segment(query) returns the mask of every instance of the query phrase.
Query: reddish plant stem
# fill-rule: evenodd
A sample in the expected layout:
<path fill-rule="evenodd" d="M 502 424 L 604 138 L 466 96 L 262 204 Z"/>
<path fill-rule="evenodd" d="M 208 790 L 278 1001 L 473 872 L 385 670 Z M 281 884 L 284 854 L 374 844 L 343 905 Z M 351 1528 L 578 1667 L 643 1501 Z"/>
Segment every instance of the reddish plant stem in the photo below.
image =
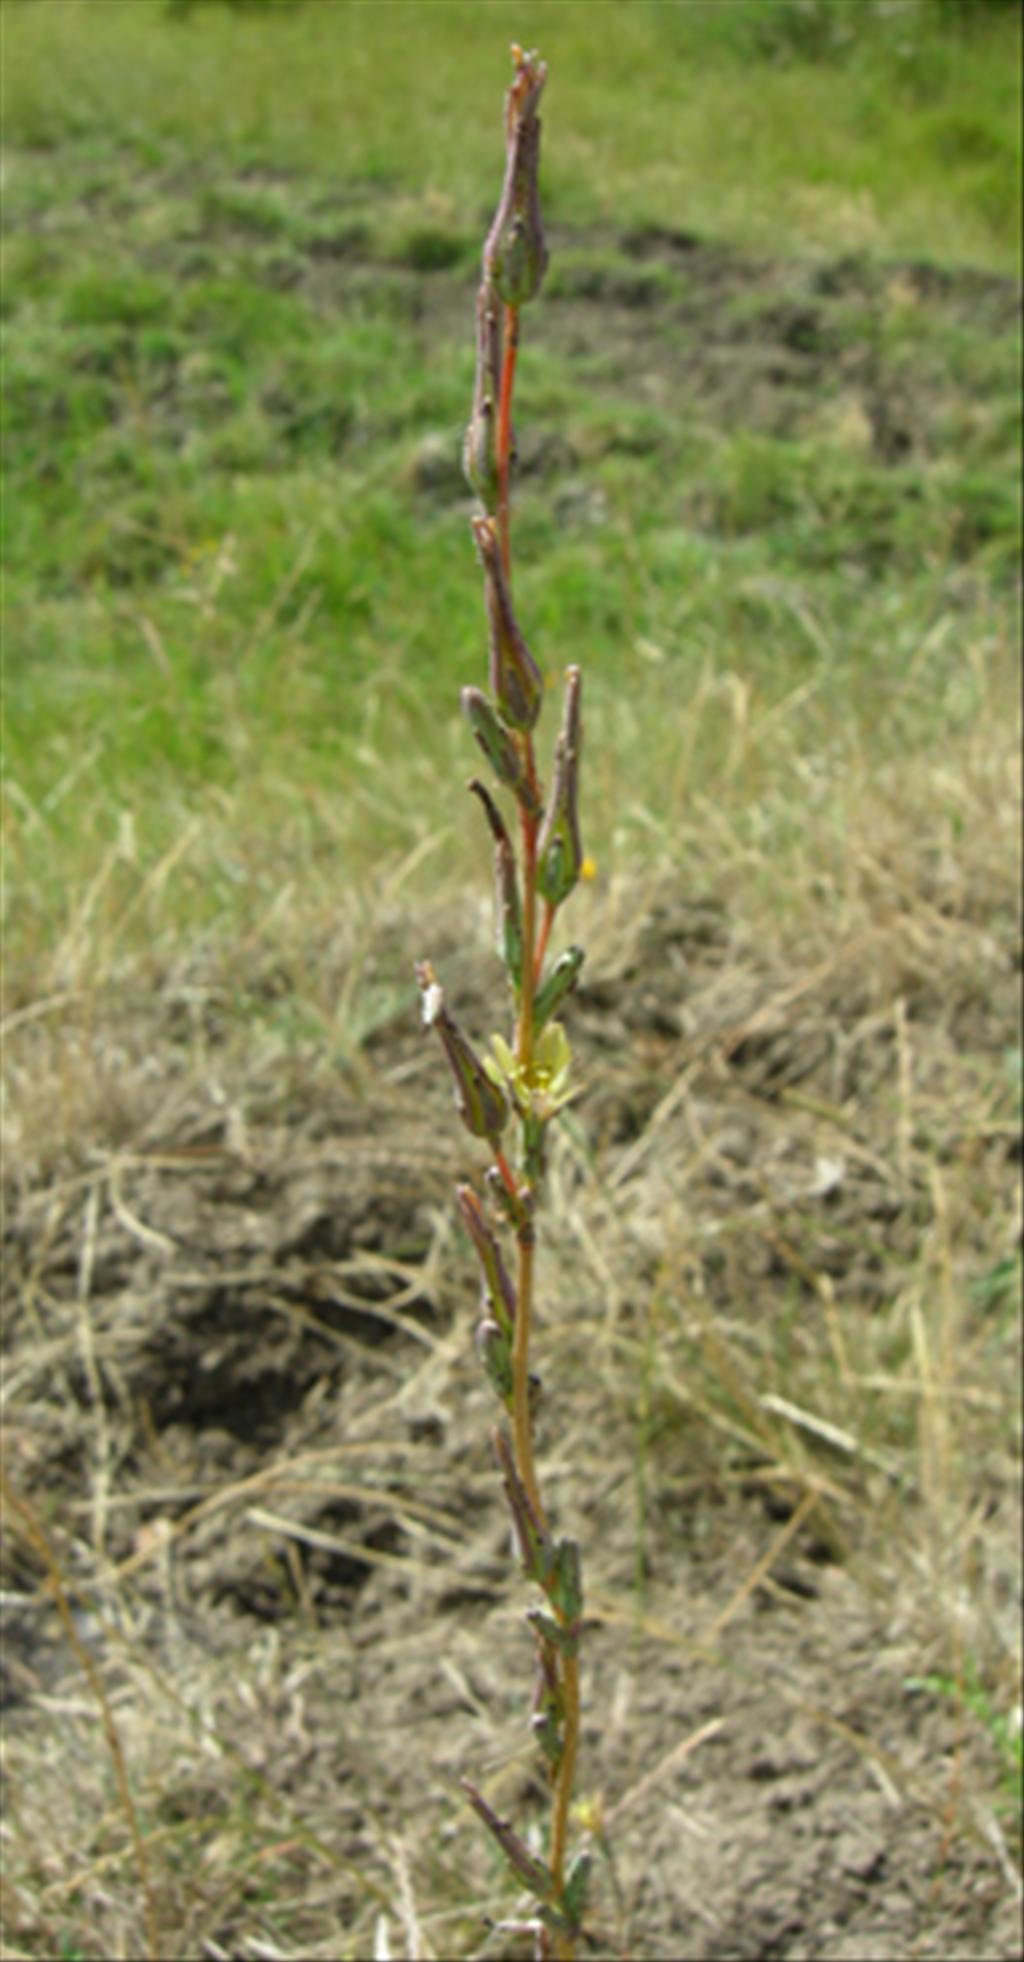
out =
<path fill-rule="evenodd" d="M 517 1301 L 513 1345 L 513 1399 L 512 1412 L 515 1455 L 518 1469 L 539 1523 L 543 1527 L 545 1518 L 534 1467 L 529 1390 L 529 1348 L 532 1319 L 534 1256 L 532 1225 L 518 1237 Z M 528 1072 L 533 1061 L 536 910 L 536 845 L 538 821 L 525 807 L 521 806 L 522 872 L 522 932 L 523 942 L 522 981 L 516 1037 L 517 1063 Z M 523 755 L 529 785 L 536 788 L 536 768 L 531 735 L 522 736 Z"/>
<path fill-rule="evenodd" d="M 556 910 L 549 901 L 545 901 L 543 915 L 537 937 L 534 961 L 534 984 L 536 988 L 540 981 L 549 938 Z"/>
<path fill-rule="evenodd" d="M 534 1245 L 531 1235 L 523 1233 L 517 1243 L 518 1256 L 516 1302 L 512 1356 L 513 1372 L 512 1426 L 516 1466 L 540 1529 L 546 1532 L 547 1522 L 538 1484 L 534 1462 L 529 1390 L 529 1348 L 532 1322 Z"/>
<path fill-rule="evenodd" d="M 540 1531 L 547 1532 L 547 1522 L 535 1470 L 530 1409 L 529 1357 L 533 1307 L 534 1242 L 532 1223 L 517 1236 L 516 1307 L 512 1355 L 513 1372 L 512 1425 L 516 1466 Z M 530 1072 L 534 1053 L 534 1003 L 555 911 L 546 901 L 538 930 L 537 858 L 538 818 L 520 803 L 522 859 L 522 981 L 516 1032 L 516 1060 L 523 1072 Z M 564 1713 L 562 1754 L 554 1787 L 551 1829 L 551 1868 L 556 1899 L 564 1893 L 569 1811 L 574 1784 L 579 1732 L 579 1670 L 576 1656 L 563 1655 L 559 1660 Z M 506 579 L 510 579 L 511 553 L 510 524 L 511 414 L 519 333 L 518 308 L 506 304 L 503 319 L 503 353 L 497 433 L 498 500 L 497 513 L 498 538 Z M 562 1935 L 551 1936 L 544 1930 L 542 1953 L 570 1962 L 575 1955 L 575 1938 Z M 528 731 L 519 738 L 527 779 L 537 805 L 538 780 L 532 738 Z M 502 1153 L 495 1159 L 505 1185 L 513 1192 L 516 1186 Z"/>
<path fill-rule="evenodd" d="M 522 979 L 516 1040 L 517 1061 L 528 1071 L 533 1059 L 534 1015 L 534 996 L 538 976 L 536 952 L 537 934 L 537 895 L 536 884 L 538 820 L 520 805 L 522 856 Z M 523 738 L 525 764 L 530 787 L 535 790 L 537 781 L 531 736 L 527 735 Z"/>
<path fill-rule="evenodd" d="M 494 1161 L 506 1189 L 514 1199 L 518 1194 L 518 1186 L 513 1173 L 502 1150 L 495 1143 L 494 1148 Z"/>
<path fill-rule="evenodd" d="M 507 580 L 510 575 L 510 478 L 511 456 L 511 411 L 519 337 L 519 308 L 506 304 L 503 310 L 503 351 L 496 446 L 498 479 L 497 524 L 503 567 Z"/>

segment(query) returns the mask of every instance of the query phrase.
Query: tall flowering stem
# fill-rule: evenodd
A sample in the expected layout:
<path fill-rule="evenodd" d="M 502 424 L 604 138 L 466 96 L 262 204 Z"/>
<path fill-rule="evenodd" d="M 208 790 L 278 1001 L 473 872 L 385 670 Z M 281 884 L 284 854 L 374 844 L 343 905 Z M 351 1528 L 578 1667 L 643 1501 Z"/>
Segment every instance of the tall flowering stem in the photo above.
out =
<path fill-rule="evenodd" d="M 458 1208 L 480 1268 L 481 1297 L 476 1346 L 501 1409 L 493 1444 L 521 1565 L 538 1598 L 526 1614 L 534 1646 L 535 1680 L 530 1723 L 551 1797 L 546 1857 L 540 1857 L 474 1786 L 464 1783 L 469 1800 L 532 1899 L 536 1956 L 573 1962 L 582 1934 L 590 1854 L 569 1852 L 570 1813 L 580 1733 L 579 1650 L 583 1605 L 579 1550 L 574 1540 L 555 1537 L 542 1499 L 535 1461 L 534 1431 L 539 1385 L 531 1370 L 536 1223 L 544 1179 L 547 1126 L 574 1093 L 570 1044 L 555 1013 L 575 986 L 584 954 L 575 946 L 548 964 L 554 920 L 583 871 L 577 804 L 581 731 L 580 669 L 567 669 L 565 705 L 547 792 L 538 772 L 534 735 L 543 704 L 544 680 L 517 620 L 512 587 L 511 488 L 515 459 L 513 404 L 522 310 L 536 295 L 548 263 L 539 203 L 540 100 L 548 73 L 545 62 L 513 46 L 514 75 L 505 103 L 506 171 L 499 205 L 485 241 L 476 315 L 476 372 L 463 464 L 478 503 L 471 526 L 482 573 L 489 640 L 487 687 L 464 687 L 461 704 L 494 779 L 495 794 L 479 779 L 471 781 L 494 844 L 497 946 L 509 984 L 511 1042 L 495 1035 L 489 1054 L 481 1055 L 453 1018 L 430 962 L 417 965 L 425 1025 L 439 1035 L 463 1124 L 492 1154 L 483 1181 L 489 1205 L 467 1184 L 457 1188 Z M 510 798 L 518 816 L 518 855 L 500 805 Z M 499 1142 L 510 1118 L 518 1129 L 518 1154 Z M 515 1246 L 514 1282 L 501 1249 L 510 1238 Z"/>

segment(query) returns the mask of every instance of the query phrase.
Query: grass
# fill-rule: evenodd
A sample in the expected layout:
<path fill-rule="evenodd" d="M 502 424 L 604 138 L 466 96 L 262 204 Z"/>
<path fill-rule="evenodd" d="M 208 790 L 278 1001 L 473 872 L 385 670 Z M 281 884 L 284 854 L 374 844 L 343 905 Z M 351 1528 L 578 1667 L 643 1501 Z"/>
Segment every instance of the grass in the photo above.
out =
<path fill-rule="evenodd" d="M 539 45 L 552 68 L 543 178 L 553 265 L 522 377 L 517 597 L 530 644 L 588 674 L 585 841 L 600 870 L 581 903 L 589 966 L 572 1033 L 589 1092 L 551 1154 L 555 1233 L 543 1278 L 544 1336 L 575 1391 L 553 1496 L 582 1491 L 588 1582 L 591 1819 L 617 1807 L 622 1895 L 597 1904 L 620 1949 L 771 1943 L 800 1914 L 829 1953 L 823 1915 L 897 1954 L 1015 1952 L 989 1915 L 1012 1897 L 1018 1648 L 1018 1306 L 1019 422 L 1017 9 L 858 5 L 193 8 L 5 5 L 6 1098 L 11 1479 L 35 1509 L 102 1666 L 145 1837 L 162 1937 L 181 1953 L 471 1953 L 506 1887 L 480 1850 L 468 1901 L 454 1773 L 489 1756 L 518 1806 L 515 1605 L 494 1589 L 496 1523 L 460 1304 L 468 1298 L 433 1165 L 449 1115 L 411 1033 L 410 954 L 432 944 L 477 1014 L 465 945 L 490 930 L 457 899 L 482 867 L 475 828 L 450 814 L 451 775 L 473 766 L 457 692 L 484 657 L 457 457 L 472 380 L 472 306 L 508 40 Z M 32 1545 L 11 1535 L 4 1611 L 26 1619 L 29 1680 L 12 1726 L 6 1935 L 11 1955 L 141 1953 L 144 1904 L 92 1704 L 51 1660 Z M 888 1898 L 801 1863 L 832 1799 L 887 1844 Z M 813 1721 L 817 1770 L 750 1771 L 750 1739 L 788 1734 Z M 753 1826 L 777 1798 L 786 1833 L 766 1879 Z M 677 1773 L 671 1755 L 711 1717 L 725 1728 Z M 367 1697 L 391 1716 L 366 1754 Z"/>
<path fill-rule="evenodd" d="M 485 118 L 474 110 L 479 74 L 506 32 L 505 9 L 403 8 L 323 10 L 315 37 L 301 8 L 260 19 L 210 5 L 184 20 L 98 2 L 82 8 L 7 7 L 7 655 L 11 933 L 37 964 L 127 815 L 139 864 L 157 865 L 193 821 L 283 849 L 281 874 L 308 852 L 311 823 L 332 852 L 341 826 L 354 873 L 444 821 L 435 796 L 457 736 L 450 706 L 479 630 L 462 575 L 457 444 L 470 373 L 464 325 L 471 312 Z M 919 8 L 891 23 L 866 8 L 857 35 L 791 44 L 760 50 L 758 109 L 767 156 L 725 142 L 763 9 L 539 7 L 516 30 L 551 36 L 562 144 L 547 185 L 561 297 L 523 398 L 524 426 L 561 432 L 561 470 L 538 455 L 523 513 L 541 641 L 592 648 L 604 728 L 625 694 L 645 708 L 605 754 L 609 779 L 658 749 L 667 699 L 692 690 L 711 651 L 775 704 L 813 676 L 825 716 L 850 730 L 909 657 L 951 613 L 968 640 L 1015 632 L 1007 597 L 1017 542 L 1017 328 L 1011 293 L 982 277 L 940 314 L 926 303 L 930 286 L 885 262 L 960 258 L 1008 274 L 1017 248 L 1014 212 L 982 211 L 972 146 L 933 145 L 934 118 L 964 103 L 1001 159 L 1013 142 L 1012 20 L 955 32 Z M 643 233 L 684 216 L 692 231 L 786 257 L 790 301 L 747 259 L 722 268 L 717 304 L 694 315 L 690 268 L 645 249 Z M 231 915 L 246 872 L 182 862 L 175 885 L 183 919 Z M 822 249 L 866 254 L 864 277 L 810 297 Z M 844 236 L 838 206 L 861 195 L 870 163 L 877 223 L 862 239 Z M 905 81 L 917 62 L 930 73 L 927 113 Z M 794 215 L 813 188 L 825 199 L 822 227 Z M 318 814 L 343 779 L 349 794 L 325 834 Z M 672 155 L 657 134 L 669 109 L 647 86 L 671 90 Z M 764 378 L 757 357 L 781 338 L 780 373 Z M 788 151 L 793 90 L 806 154 Z M 117 96 L 122 68 L 133 75 L 130 117 Z"/>

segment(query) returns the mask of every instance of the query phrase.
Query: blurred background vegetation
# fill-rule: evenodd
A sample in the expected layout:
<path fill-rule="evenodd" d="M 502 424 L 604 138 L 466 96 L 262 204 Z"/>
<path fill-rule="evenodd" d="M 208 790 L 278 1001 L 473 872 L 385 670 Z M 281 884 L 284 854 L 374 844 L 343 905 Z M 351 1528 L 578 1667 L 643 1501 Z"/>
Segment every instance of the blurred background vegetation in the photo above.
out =
<path fill-rule="evenodd" d="M 465 820 L 449 790 L 467 764 L 456 691 L 483 661 L 480 600 L 457 461 L 471 385 L 473 304 L 480 239 L 501 178 L 499 100 L 511 38 L 540 46 L 550 65 L 543 174 L 553 271 L 527 326 L 522 386 L 521 614 L 552 677 L 570 657 L 588 670 L 592 842 L 605 869 L 640 851 L 672 854 L 683 814 L 709 789 L 781 852 L 793 825 L 793 756 L 819 757 L 837 798 L 846 766 L 938 742 L 971 711 L 970 647 L 984 650 L 987 683 L 1008 667 L 1018 533 L 1019 8 L 976 0 L 794 0 L 674 4 L 301 4 L 301 0 L 10 1 L 4 8 L 8 942 L 31 989 L 89 893 L 127 949 L 166 927 L 232 923 L 289 880 L 333 894 L 419 845 L 427 887 L 463 867 Z M 781 713 L 729 788 L 738 688 L 747 722 Z M 681 761 L 678 714 L 701 695 L 702 731 Z"/>

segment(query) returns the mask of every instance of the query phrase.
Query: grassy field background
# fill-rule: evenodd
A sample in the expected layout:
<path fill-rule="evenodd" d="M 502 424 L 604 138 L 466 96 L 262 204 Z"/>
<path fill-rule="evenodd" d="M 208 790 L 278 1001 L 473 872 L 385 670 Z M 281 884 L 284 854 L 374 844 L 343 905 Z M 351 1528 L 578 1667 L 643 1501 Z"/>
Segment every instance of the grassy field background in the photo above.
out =
<path fill-rule="evenodd" d="M 721 734 L 692 745 L 684 780 L 670 716 L 693 700 L 709 667 L 749 692 L 749 720 L 802 694 L 791 728 L 801 749 L 899 755 L 960 718 L 968 641 L 998 661 L 1016 542 L 1017 347 L 1013 307 L 981 275 L 1012 276 L 1019 237 L 1014 14 L 923 6 L 329 6 L 255 9 L 16 2 L 5 9 L 8 794 L 11 947 L 41 959 L 112 852 L 103 906 L 152 937 L 146 882 L 173 883 L 172 916 L 224 921 L 284 876 L 310 880 L 322 855 L 353 876 L 430 834 L 444 838 L 424 876 L 460 855 L 464 824 L 448 788 L 463 746 L 453 704 L 481 642 L 455 463 L 471 378 L 474 267 L 496 175 L 491 101 L 510 35 L 543 42 L 552 67 L 544 196 L 556 259 L 543 324 L 531 322 L 521 419 L 535 450 L 522 504 L 524 607 L 546 662 L 588 659 L 595 845 L 633 852 L 653 820 L 667 850 L 691 799 L 719 781 Z M 656 252 L 657 227 L 746 254 L 705 320 L 686 305 L 695 283 L 684 253 Z M 932 310 L 906 267 L 973 267 L 979 286 L 963 306 Z M 808 298 L 823 258 L 893 269 Z M 639 758 L 661 788 L 655 809 L 612 794 Z M 756 360 L 759 340 L 789 365 L 775 388 Z"/>
<path fill-rule="evenodd" d="M 598 868 L 569 926 L 590 950 L 574 1033 L 590 1088 L 555 1155 L 548 1340 L 572 1383 L 564 1432 L 545 1442 L 592 1553 L 589 1777 L 624 1814 L 600 1952 L 694 1957 L 1014 1954 L 1019 1900 L 1019 1086 L 1020 10 L 976 0 L 307 4 L 9 0 L 3 6 L 6 1355 L 12 1489 L 8 1954 L 167 1955 L 518 1954 L 514 1937 L 479 1932 L 508 1895 L 462 1818 L 454 1777 L 485 1757 L 523 1802 L 518 1635 L 469 1347 L 466 1261 L 450 1230 L 449 1100 L 415 1031 L 411 960 L 435 947 L 481 1031 L 495 1021 L 483 848 L 461 788 L 474 759 L 456 699 L 486 660 L 459 452 L 471 389 L 477 257 L 501 178 L 500 103 L 513 37 L 548 59 L 543 186 L 552 268 L 523 330 L 516 594 L 528 636 L 553 683 L 570 658 L 586 672 L 585 839 Z M 146 1883 L 74 1657 L 45 1620 L 48 1558 L 116 1709 L 150 1863 Z M 645 1777 L 672 1738 L 730 1711 L 745 1735 L 700 1768 L 681 1812 Z"/>

